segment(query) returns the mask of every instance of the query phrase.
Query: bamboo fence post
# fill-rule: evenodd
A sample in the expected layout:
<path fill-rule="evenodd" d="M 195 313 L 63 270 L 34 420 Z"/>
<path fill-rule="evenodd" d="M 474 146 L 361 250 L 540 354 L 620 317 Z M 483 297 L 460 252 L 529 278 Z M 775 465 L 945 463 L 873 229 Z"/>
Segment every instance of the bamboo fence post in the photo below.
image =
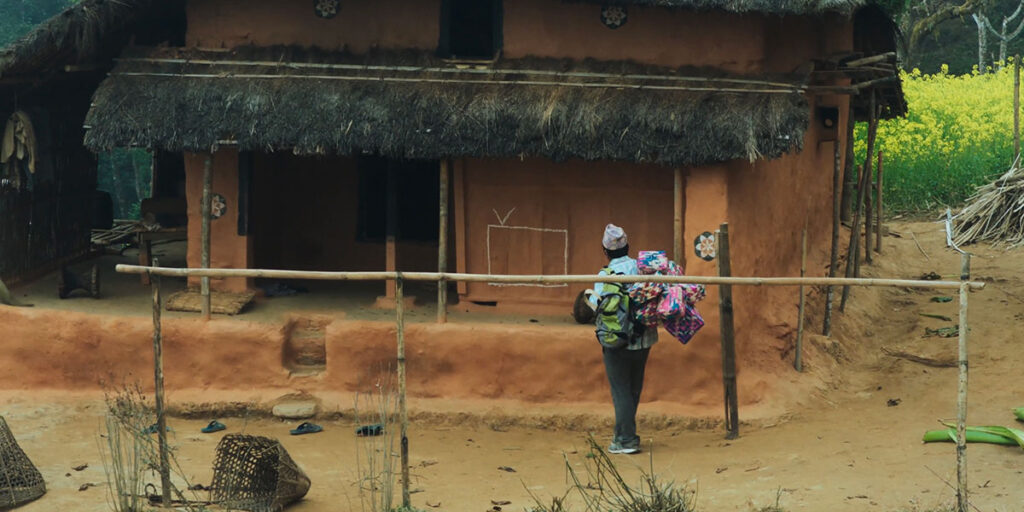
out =
<path fill-rule="evenodd" d="M 833 216 L 830 261 L 828 277 L 835 277 L 838 261 L 840 223 L 841 215 L 841 164 L 840 145 L 838 140 L 834 143 L 833 182 Z M 831 330 L 831 320 L 834 298 L 834 286 L 828 285 L 826 293 L 826 301 L 823 325 L 823 336 L 830 336 Z M 847 119 L 847 124 L 853 124 L 852 117 Z"/>
<path fill-rule="evenodd" d="M 728 284 L 720 284 L 720 321 L 725 409 L 725 423 L 727 430 L 726 439 L 735 439 L 739 437 L 738 415 L 738 402 L 736 376 L 734 327 L 733 318 L 732 286 Z M 731 267 L 729 255 L 728 224 L 722 223 L 717 233 L 716 238 L 718 245 L 717 257 L 719 277 L 729 277 L 731 273 Z"/>
<path fill-rule="evenodd" d="M 171 503 L 171 488 L 169 462 L 166 428 L 166 421 L 164 395 L 164 378 L 162 354 L 162 314 L 161 279 L 159 275 L 150 275 L 150 279 L 152 291 L 153 339 L 154 363 L 156 423 L 158 433 L 159 469 L 161 483 L 162 507 L 169 507 Z M 159 266 L 158 262 L 155 258 L 152 265 Z"/>
<path fill-rule="evenodd" d="M 1014 160 L 1018 160 L 1020 153 L 1020 79 L 1021 71 L 1020 56 L 1018 53 L 1014 60 Z"/>
<path fill-rule="evenodd" d="M 439 225 L 438 248 L 438 272 L 443 273 L 447 271 L 448 263 L 448 236 L 449 214 L 449 180 L 450 160 L 442 159 L 440 165 L 439 190 Z M 447 282 L 443 278 L 438 280 L 437 323 L 444 324 L 447 320 Z"/>
<path fill-rule="evenodd" d="M 678 167 L 674 169 L 674 197 L 673 240 L 673 259 L 677 264 L 682 264 L 683 252 L 683 225 L 684 209 L 683 205 L 684 183 L 684 179 L 682 169 Z"/>
<path fill-rule="evenodd" d="M 866 192 L 864 196 L 864 261 L 867 265 L 873 263 L 873 259 L 872 255 L 873 251 L 873 240 L 874 236 L 873 229 L 873 205 L 872 196 L 875 186 L 872 169 L 870 165 L 865 164 L 866 180 Z M 868 154 L 867 158 L 871 159 L 874 155 Z M 860 275 L 858 271 L 857 278 Z"/>
<path fill-rule="evenodd" d="M 397 355 L 399 390 L 399 403 L 401 427 L 401 446 L 402 500 L 404 509 L 410 509 L 411 505 L 410 498 L 408 439 L 408 417 L 406 397 L 406 358 L 405 353 L 403 289 L 403 277 L 399 271 L 395 280 L 396 333 L 397 339 Z"/>
<path fill-rule="evenodd" d="M 799 288 L 798 326 L 795 351 L 794 366 L 797 372 L 802 372 L 802 348 L 804 324 L 805 304 L 804 286 L 801 284 Z M 800 278 L 805 277 L 806 270 L 807 248 L 807 222 L 805 219 L 805 225 L 802 233 L 801 252 L 801 261 Z"/>
<path fill-rule="evenodd" d="M 957 444 L 956 448 L 957 468 L 957 496 L 958 512 L 968 512 L 968 504 L 966 454 L 966 427 L 968 380 L 968 302 L 970 271 L 970 254 L 961 253 L 961 284 L 959 292 L 960 305 L 959 310 L 958 363 L 959 370 L 958 383 L 957 416 Z"/>
<path fill-rule="evenodd" d="M 204 167 L 201 212 L 201 268 L 210 268 L 211 237 L 212 193 L 212 153 L 205 157 Z M 210 277 L 201 277 L 201 315 L 204 320 L 209 320 L 211 316 L 211 302 Z"/>
<path fill-rule="evenodd" d="M 865 163 L 860 182 L 858 193 L 858 198 L 855 205 L 854 218 L 851 229 L 850 246 L 848 250 L 847 277 L 860 277 L 859 266 L 860 261 L 859 250 L 861 208 L 865 200 L 864 196 L 867 191 L 868 176 L 870 176 L 871 155 L 873 154 L 875 140 L 877 129 L 877 116 L 875 96 L 873 89 L 870 98 L 870 113 Z M 840 307 L 840 311 L 845 311 L 845 306 L 849 297 L 850 287 L 844 285 Z"/>
<path fill-rule="evenodd" d="M 883 236 L 882 229 L 883 205 L 883 159 L 884 153 L 880 150 L 877 154 L 876 189 L 876 235 L 875 252 L 881 253 L 882 241 Z"/>
<path fill-rule="evenodd" d="M 854 135 L 856 123 L 854 105 L 852 99 L 850 100 L 848 113 L 845 154 L 844 175 L 842 183 L 840 213 L 842 222 L 850 222 L 852 215 L 851 211 L 853 198 L 854 188 L 857 182 L 854 172 L 855 167 L 854 158 Z"/>

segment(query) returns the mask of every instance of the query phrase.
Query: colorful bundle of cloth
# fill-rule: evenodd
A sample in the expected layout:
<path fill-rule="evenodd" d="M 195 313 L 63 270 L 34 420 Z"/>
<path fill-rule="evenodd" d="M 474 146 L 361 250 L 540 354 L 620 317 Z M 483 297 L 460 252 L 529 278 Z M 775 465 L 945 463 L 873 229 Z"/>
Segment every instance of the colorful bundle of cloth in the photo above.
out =
<path fill-rule="evenodd" d="M 638 320 L 649 327 L 664 326 L 667 332 L 685 345 L 705 323 L 695 307 L 696 303 L 704 299 L 706 294 L 703 285 L 655 283 L 635 283 L 629 287 L 629 295 L 638 306 L 636 314 Z M 637 265 L 640 273 L 646 275 L 684 275 L 683 268 L 667 258 L 665 251 L 640 251 L 637 260 Z"/>

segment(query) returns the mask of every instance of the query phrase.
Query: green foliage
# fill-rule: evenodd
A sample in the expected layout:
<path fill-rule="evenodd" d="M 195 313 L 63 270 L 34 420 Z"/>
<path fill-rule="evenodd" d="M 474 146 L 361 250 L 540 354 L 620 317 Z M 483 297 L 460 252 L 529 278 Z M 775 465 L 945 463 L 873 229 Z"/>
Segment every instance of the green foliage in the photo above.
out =
<path fill-rule="evenodd" d="M 0 48 L 9 44 L 27 33 L 38 24 L 53 16 L 70 5 L 77 3 L 77 0 L 0 0 Z"/>
<path fill-rule="evenodd" d="M 98 189 L 110 193 L 114 203 L 114 218 L 140 219 L 140 201 L 150 196 L 150 190 L 152 174 L 152 157 L 147 151 L 140 149 L 120 149 L 99 155 L 98 176 Z"/>
<path fill-rule="evenodd" d="M 886 206 L 891 212 L 925 211 L 940 207 L 960 204 L 980 185 L 988 182 L 1008 169 L 1012 162 L 1013 130 L 1013 82 L 1012 65 L 984 76 L 977 74 L 956 75 L 943 71 L 929 75 L 915 70 L 902 76 L 910 113 L 906 118 L 880 122 L 875 149 L 884 152 L 884 180 Z M 857 125 L 855 151 L 861 164 L 866 150 L 866 124 Z"/>

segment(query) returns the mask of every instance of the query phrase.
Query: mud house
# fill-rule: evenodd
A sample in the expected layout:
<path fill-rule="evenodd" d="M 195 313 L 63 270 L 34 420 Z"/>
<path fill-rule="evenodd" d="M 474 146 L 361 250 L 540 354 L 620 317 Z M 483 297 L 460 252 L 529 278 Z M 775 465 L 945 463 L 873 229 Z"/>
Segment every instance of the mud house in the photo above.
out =
<path fill-rule="evenodd" d="M 849 63 L 895 51 L 895 26 L 881 8 L 861 0 L 770 2 L 750 0 L 574 1 L 550 0 L 193 0 L 174 2 L 84 0 L 7 50 L 0 61 L 0 81 L 24 103 L 63 112 L 65 151 L 142 147 L 155 153 L 155 181 L 183 182 L 188 208 L 188 266 L 200 267 L 201 201 L 205 171 L 212 173 L 211 267 L 335 270 L 441 270 L 502 274 L 595 273 L 604 263 L 599 245 L 602 226 L 611 221 L 627 228 L 633 249 L 667 249 L 695 275 L 713 274 L 716 266 L 694 254 L 693 241 L 727 221 L 731 229 L 734 275 L 793 276 L 799 271 L 800 231 L 807 222 L 812 273 L 823 274 L 831 235 L 834 154 L 847 154 L 847 122 L 868 117 L 868 97 L 874 94 L 883 117 L 902 115 L 905 107 L 893 66 L 854 68 Z M 736 297 L 740 366 L 752 375 L 770 374 L 791 342 L 796 300 L 793 290 L 742 289 Z M 654 398 L 701 401 L 681 389 L 716 380 L 719 360 L 714 292 L 702 308 L 709 325 L 688 348 L 672 347 L 671 357 L 654 364 L 652 372 L 675 380 L 653 388 Z M 532 313 L 567 312 L 581 287 L 506 286 L 458 283 L 458 308 Z M 95 163 L 83 156 L 81 164 L 64 172 L 70 189 L 83 193 L 95 180 Z M 221 280 L 213 288 L 238 291 L 254 286 L 244 280 Z M 762 380 L 751 378 L 743 400 L 756 400 Z M 17 106 L 7 95 L 0 104 L 9 112 Z M 590 335 L 581 327 L 571 335 L 582 340 Z M 594 348 L 582 342 L 566 353 Z"/>

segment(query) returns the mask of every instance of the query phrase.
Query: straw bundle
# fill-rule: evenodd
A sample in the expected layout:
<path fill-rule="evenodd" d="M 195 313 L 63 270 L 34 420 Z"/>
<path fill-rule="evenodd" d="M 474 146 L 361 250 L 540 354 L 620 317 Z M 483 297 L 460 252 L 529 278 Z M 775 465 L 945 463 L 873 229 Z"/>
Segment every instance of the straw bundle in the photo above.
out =
<path fill-rule="evenodd" d="M 959 245 L 986 241 L 1016 247 L 1024 244 L 1024 172 L 1016 162 L 1007 172 L 993 182 L 980 187 L 968 200 L 968 205 L 954 218 L 954 242 Z"/>

